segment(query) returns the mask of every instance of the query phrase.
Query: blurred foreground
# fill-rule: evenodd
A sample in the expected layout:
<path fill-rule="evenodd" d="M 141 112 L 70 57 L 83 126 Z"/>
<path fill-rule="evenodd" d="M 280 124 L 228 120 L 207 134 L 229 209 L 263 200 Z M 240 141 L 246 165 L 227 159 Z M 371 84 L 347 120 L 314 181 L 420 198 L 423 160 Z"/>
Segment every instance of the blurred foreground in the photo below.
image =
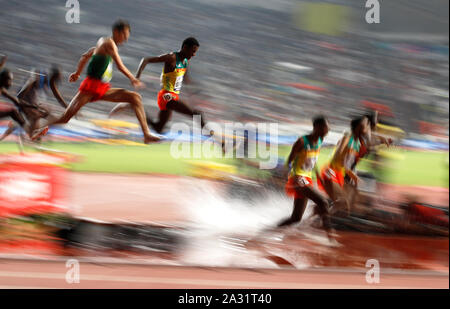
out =
<path fill-rule="evenodd" d="M 318 222 L 309 209 L 301 225 L 286 229 L 271 230 L 277 223 L 291 211 L 291 200 L 282 193 L 281 181 L 275 174 L 262 181 L 242 177 L 235 174 L 206 179 L 175 176 L 137 176 L 66 173 L 64 177 L 57 178 L 49 173 L 52 164 L 63 164 L 62 155 L 40 153 L 32 158 L 34 162 L 39 158 L 47 164 L 39 164 L 45 173 L 35 169 L 26 172 L 35 176 L 25 175 L 19 171 L 5 175 L 8 164 L 3 164 L 1 186 L 2 208 L 0 254 L 2 258 L 30 256 L 37 259 L 56 260 L 69 256 L 88 261 L 127 263 L 131 262 L 169 265 L 192 266 L 307 269 L 319 267 L 338 267 L 364 269 L 367 259 L 378 259 L 382 268 L 425 270 L 448 274 L 448 190 L 437 198 L 437 191 L 422 189 L 421 200 L 428 196 L 436 201 L 447 201 L 447 205 L 432 205 L 413 200 L 404 202 L 401 189 L 389 185 L 373 186 L 360 191 L 357 207 L 349 218 L 333 218 L 333 225 L 337 232 L 336 241 L 330 241 L 322 230 L 315 227 Z M 15 205 L 6 204 L 20 181 L 21 187 L 35 188 L 35 195 L 15 193 Z M 49 188 L 54 195 L 39 195 L 43 188 Z M 54 199 L 55 193 L 65 191 L 64 198 Z M 23 167 L 30 155 L 19 156 Z M 21 207 L 20 199 L 31 203 L 27 207 Z M 387 192 L 380 198 L 375 190 Z M 369 186 L 372 178 L 362 178 Z"/>

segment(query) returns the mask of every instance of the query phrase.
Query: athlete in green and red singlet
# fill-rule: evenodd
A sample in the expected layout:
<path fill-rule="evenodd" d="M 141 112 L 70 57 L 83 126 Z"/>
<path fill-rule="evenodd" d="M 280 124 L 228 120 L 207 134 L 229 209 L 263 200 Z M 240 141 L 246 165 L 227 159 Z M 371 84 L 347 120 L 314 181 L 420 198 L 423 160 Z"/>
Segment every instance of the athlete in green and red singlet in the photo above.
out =
<path fill-rule="evenodd" d="M 112 70 L 113 62 L 115 62 L 118 68 L 125 76 L 129 78 L 132 84 L 136 88 L 141 88 L 143 85 L 138 79 L 133 76 L 123 63 L 119 55 L 117 46 L 127 41 L 130 34 L 130 26 L 127 21 L 119 20 L 113 26 L 111 37 L 104 37 L 100 38 L 96 46 L 88 50 L 81 58 L 79 62 L 77 71 L 71 74 L 69 81 L 74 82 L 78 80 L 87 62 L 89 61 L 86 79 L 82 83 L 79 90 L 62 116 L 55 121 L 49 122 L 46 127 L 39 129 L 33 136 L 33 140 L 45 134 L 48 129 L 48 125 L 67 123 L 85 104 L 95 101 L 100 100 L 112 102 L 125 102 L 132 107 L 141 126 L 144 136 L 144 142 L 148 143 L 161 140 L 150 132 L 147 123 L 141 96 L 136 92 L 118 88 L 110 88 L 109 82 L 112 76 Z"/>

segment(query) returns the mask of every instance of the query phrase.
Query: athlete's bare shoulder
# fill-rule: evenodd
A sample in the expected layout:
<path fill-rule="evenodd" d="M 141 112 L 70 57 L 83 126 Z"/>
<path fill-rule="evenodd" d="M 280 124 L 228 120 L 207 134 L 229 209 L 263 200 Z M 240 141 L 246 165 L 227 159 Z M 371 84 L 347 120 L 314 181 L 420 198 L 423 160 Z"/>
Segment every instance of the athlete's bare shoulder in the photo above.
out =
<path fill-rule="evenodd" d="M 158 57 L 157 56 L 158 62 L 164 62 L 164 71 L 168 73 L 168 72 L 172 72 L 175 68 L 176 64 L 176 57 L 175 53 L 171 52 L 172 53 L 165 54 Z"/>
<path fill-rule="evenodd" d="M 176 62 L 176 54 L 173 52 L 169 52 L 171 53 L 166 54 L 166 56 L 165 56 L 167 60 L 166 61 Z"/>
<path fill-rule="evenodd" d="M 101 37 L 98 41 L 96 47 L 95 54 L 105 54 L 103 55 L 112 54 L 117 48 L 117 47 L 115 43 L 111 37 Z"/>
<path fill-rule="evenodd" d="M 302 150 L 304 146 L 304 142 L 303 137 L 299 137 L 296 141 L 293 146 L 293 149 L 297 152 L 298 152 Z"/>

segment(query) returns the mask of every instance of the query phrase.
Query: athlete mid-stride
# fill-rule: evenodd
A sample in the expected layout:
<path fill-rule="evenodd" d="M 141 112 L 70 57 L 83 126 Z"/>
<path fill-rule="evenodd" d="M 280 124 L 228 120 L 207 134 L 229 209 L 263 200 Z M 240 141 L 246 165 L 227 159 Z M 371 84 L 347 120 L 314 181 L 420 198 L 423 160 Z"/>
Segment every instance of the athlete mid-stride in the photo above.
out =
<path fill-rule="evenodd" d="M 392 145 L 393 141 L 391 138 L 387 138 L 377 133 L 378 119 L 378 112 L 376 111 L 372 113 L 368 113 L 363 116 L 365 118 L 369 121 L 369 127 L 365 135 L 361 135 L 360 138 L 361 147 L 351 167 L 351 171 L 356 175 L 356 167 L 360 160 L 369 155 L 369 153 L 374 152 L 380 145 L 384 145 L 388 147 Z M 345 175 L 344 180 L 344 190 L 347 197 L 348 202 L 350 209 L 350 213 L 353 209 L 358 195 L 357 184 L 352 179 L 349 175 Z"/>
<path fill-rule="evenodd" d="M 57 86 L 61 79 L 61 71 L 55 66 L 51 68 L 50 73 L 43 71 L 33 72 L 17 95 L 20 104 L 21 110 L 29 123 L 32 131 L 39 128 L 39 124 L 42 119 L 46 119 L 50 121 L 57 118 L 51 111 L 50 109 L 41 105 L 38 99 L 38 93 L 43 90 L 45 91 L 50 89 L 60 105 L 67 109 L 67 105 L 60 93 Z M 10 125 L 8 128 L 0 138 L 0 140 L 4 139 L 15 130 L 16 126 Z"/>
<path fill-rule="evenodd" d="M 286 186 L 286 193 L 294 198 L 294 208 L 291 217 L 286 219 L 277 225 L 280 227 L 287 226 L 301 221 L 304 212 L 307 205 L 308 200 L 312 200 L 316 205 L 316 212 L 321 216 L 323 227 L 329 235 L 332 232 L 328 210 L 329 205 L 325 196 L 315 188 L 312 178 L 312 173 L 314 169 L 319 155 L 322 142 L 329 130 L 328 120 L 324 117 L 320 116 L 313 119 L 313 131 L 308 135 L 303 136 L 298 139 L 293 146 L 286 163 L 290 168 L 288 180 Z"/>
<path fill-rule="evenodd" d="M 328 163 L 323 166 L 318 183 L 320 188 L 325 191 L 335 204 L 331 212 L 336 213 L 344 211 L 346 215 L 350 215 L 351 210 L 348 198 L 344 191 L 344 177 L 348 176 L 351 181 L 357 186 L 359 179 L 353 169 L 354 167 L 354 163 L 357 162 L 361 147 L 361 140 L 363 136 L 367 136 L 370 129 L 368 117 L 357 117 L 351 121 L 351 134 L 345 133 L 342 139 L 338 142 L 331 159 Z"/>
<path fill-rule="evenodd" d="M 160 110 L 158 118 L 156 122 L 147 117 L 148 124 L 158 133 L 162 133 L 165 126 L 170 119 L 173 111 L 189 116 L 200 115 L 202 129 L 205 125 L 205 121 L 204 117 L 200 111 L 193 109 L 179 98 L 180 93 L 185 75 L 187 71 L 190 59 L 196 55 L 200 45 L 197 39 L 190 37 L 183 41 L 181 48 L 178 52 L 173 52 L 156 57 L 143 58 L 136 74 L 136 78 L 140 78 L 143 71 L 148 63 L 164 63 L 161 76 L 161 89 L 158 94 L 157 103 Z M 110 113 L 111 116 L 128 107 L 128 103 L 117 104 Z"/>
<path fill-rule="evenodd" d="M 14 96 L 8 91 L 12 84 L 14 78 L 12 73 L 7 69 L 5 69 L 0 72 L 0 95 L 10 100 L 14 105 L 9 104 L 0 102 L 0 119 L 9 117 L 19 124 L 31 138 L 32 131 L 30 126 L 25 119 L 22 114 L 24 105 L 31 108 L 37 108 L 27 103 L 20 102 L 18 98 Z M 8 125 L 8 129 L 6 133 L 14 129 L 14 124 L 10 122 Z M 4 139 L 8 134 L 1 134 L 0 140 Z"/>
<path fill-rule="evenodd" d="M 130 33 L 130 25 L 125 20 L 119 20 L 112 26 L 112 37 L 101 37 L 95 47 L 90 48 L 87 52 L 83 54 L 78 64 L 77 71 L 71 74 L 69 78 L 69 82 L 76 82 L 79 78 L 86 64 L 89 62 L 87 70 L 87 76 L 80 86 L 79 90 L 61 117 L 54 121 L 48 123 L 46 127 L 39 129 L 33 135 L 33 140 L 47 133 L 48 125 L 67 123 L 86 103 L 100 100 L 112 102 L 127 102 L 134 110 L 143 132 L 145 144 L 161 140 L 152 134 L 149 129 L 147 123 L 141 96 L 136 92 L 131 91 L 119 88 L 110 88 L 109 82 L 112 77 L 113 62 L 117 65 L 118 69 L 127 77 L 128 77 L 135 88 L 141 88 L 143 85 L 138 79 L 133 76 L 123 63 L 118 52 L 118 46 L 128 40 Z"/>

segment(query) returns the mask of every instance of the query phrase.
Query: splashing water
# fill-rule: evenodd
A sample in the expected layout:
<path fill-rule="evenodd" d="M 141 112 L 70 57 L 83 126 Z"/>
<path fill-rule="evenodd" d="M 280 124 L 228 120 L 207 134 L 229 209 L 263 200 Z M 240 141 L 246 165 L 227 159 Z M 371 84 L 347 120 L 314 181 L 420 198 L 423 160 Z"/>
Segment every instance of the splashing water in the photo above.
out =
<path fill-rule="evenodd" d="M 186 209 L 190 220 L 196 227 L 208 231 L 212 233 L 216 232 L 221 233 L 227 232 L 236 233 L 255 233 L 267 228 L 274 227 L 282 220 L 290 216 L 292 212 L 293 202 L 291 198 L 280 192 L 270 191 L 262 187 L 260 193 L 252 198 L 241 199 L 226 197 L 221 191 L 207 184 L 200 185 L 197 184 L 184 196 Z M 303 218 L 306 219 L 312 214 L 312 208 L 308 205 Z"/>
<path fill-rule="evenodd" d="M 279 192 L 270 191 L 262 188 L 260 195 L 253 198 L 239 199 L 226 197 L 218 188 L 206 183 L 196 181 L 195 185 L 187 184 L 187 190 L 183 197 L 187 218 L 191 224 L 190 230 L 185 234 L 187 241 L 181 260 L 185 263 L 193 265 L 232 267 L 277 267 L 276 263 L 266 258 L 266 252 L 250 250 L 246 246 L 247 242 L 268 228 L 273 228 L 282 220 L 290 216 L 292 209 L 292 199 Z M 309 205 L 304 214 L 305 220 L 313 213 Z M 282 238 L 275 240 L 277 236 L 271 235 L 275 238 L 271 240 L 279 243 Z"/>

